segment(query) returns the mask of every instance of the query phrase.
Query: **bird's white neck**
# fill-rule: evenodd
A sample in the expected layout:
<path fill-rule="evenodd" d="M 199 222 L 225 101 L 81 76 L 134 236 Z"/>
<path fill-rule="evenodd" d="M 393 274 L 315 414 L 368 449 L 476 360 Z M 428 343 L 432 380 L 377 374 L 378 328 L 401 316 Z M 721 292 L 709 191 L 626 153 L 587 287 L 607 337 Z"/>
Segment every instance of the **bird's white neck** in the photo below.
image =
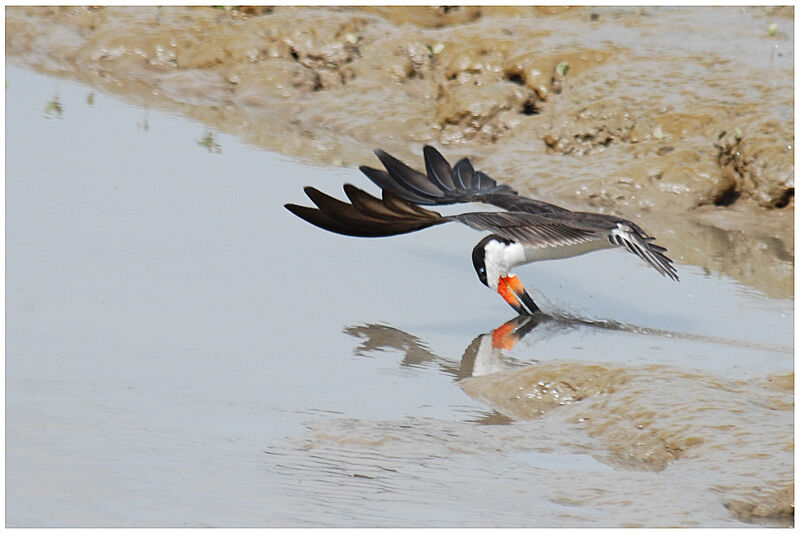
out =
<path fill-rule="evenodd" d="M 495 291 L 498 289 L 498 278 L 508 276 L 511 269 L 527 262 L 524 247 L 518 243 L 504 243 L 492 240 L 488 242 L 485 247 L 485 251 L 484 262 L 486 270 L 488 286 Z"/>

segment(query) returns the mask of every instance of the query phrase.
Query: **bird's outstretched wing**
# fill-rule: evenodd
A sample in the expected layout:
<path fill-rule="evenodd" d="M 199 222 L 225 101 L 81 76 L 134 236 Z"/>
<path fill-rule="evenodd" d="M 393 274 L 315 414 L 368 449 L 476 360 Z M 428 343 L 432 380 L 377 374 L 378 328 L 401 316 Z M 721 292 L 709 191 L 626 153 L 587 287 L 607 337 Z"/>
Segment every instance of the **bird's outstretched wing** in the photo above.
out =
<path fill-rule="evenodd" d="M 493 205 L 507 210 L 531 213 L 546 213 L 566 210 L 556 205 L 520 196 L 514 189 L 504 184 L 499 184 L 485 173 L 475 170 L 467 158 L 460 159 L 453 168 L 433 146 L 425 146 L 423 150 L 427 175 L 413 169 L 380 149 L 374 151 L 386 170 L 380 170 L 365 166 L 359 167 L 362 172 L 383 190 L 388 189 L 407 201 L 420 205 L 443 205 L 459 203 L 478 202 Z"/>
<path fill-rule="evenodd" d="M 426 175 L 414 170 L 382 151 L 375 151 L 387 170 L 383 171 L 362 167 L 362 171 L 382 189 L 382 198 L 377 198 L 350 184 L 344 184 L 344 191 L 351 203 L 340 201 L 312 187 L 303 189 L 317 208 L 286 204 L 288 210 L 310 223 L 338 234 L 362 237 L 379 237 L 403 234 L 452 221 L 460 222 L 478 230 L 483 230 L 534 248 L 571 246 L 592 241 L 607 240 L 610 244 L 622 247 L 643 259 L 663 275 L 677 281 L 677 272 L 670 259 L 665 255 L 666 249 L 653 243 L 654 239 L 632 221 L 603 214 L 570 211 L 547 203 L 519 196 L 514 190 L 473 169 L 468 160 L 462 158 L 453 169 L 433 147 L 425 146 Z M 464 202 L 481 202 L 504 208 L 506 212 L 472 212 L 446 216 L 424 208 L 419 205 L 443 205 Z"/>

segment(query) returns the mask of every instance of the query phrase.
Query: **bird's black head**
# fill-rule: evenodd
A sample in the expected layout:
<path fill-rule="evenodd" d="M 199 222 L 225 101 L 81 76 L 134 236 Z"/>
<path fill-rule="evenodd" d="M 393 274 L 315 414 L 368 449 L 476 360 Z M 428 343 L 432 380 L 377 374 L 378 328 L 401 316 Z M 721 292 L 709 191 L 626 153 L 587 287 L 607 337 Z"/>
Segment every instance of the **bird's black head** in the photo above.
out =
<path fill-rule="evenodd" d="M 475 270 L 481 282 L 488 287 L 485 263 L 485 255 L 484 240 L 474 247 L 472 254 L 472 259 Z"/>
<path fill-rule="evenodd" d="M 492 241 L 496 241 L 505 244 L 509 244 L 513 242 L 498 235 L 492 234 L 482 239 L 474 248 L 472 254 L 473 265 L 478 276 L 481 282 L 488 287 L 490 287 L 488 281 L 485 261 L 486 249 L 486 245 Z"/>

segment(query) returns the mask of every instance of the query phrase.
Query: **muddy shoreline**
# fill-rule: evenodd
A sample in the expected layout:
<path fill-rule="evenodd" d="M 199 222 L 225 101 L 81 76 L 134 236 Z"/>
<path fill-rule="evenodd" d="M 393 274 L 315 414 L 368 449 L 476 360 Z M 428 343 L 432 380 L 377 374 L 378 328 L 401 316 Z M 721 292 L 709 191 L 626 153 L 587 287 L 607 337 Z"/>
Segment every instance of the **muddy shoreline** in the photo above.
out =
<path fill-rule="evenodd" d="M 6 50 L 9 61 L 51 74 L 73 78 L 146 107 L 170 109 L 261 146 L 311 163 L 341 166 L 375 165 L 370 151 L 379 146 L 414 164 L 420 164 L 420 146 L 432 142 L 451 158 L 470 156 L 477 167 L 527 193 L 574 208 L 615 213 L 642 221 L 678 261 L 725 273 L 774 297 L 793 298 L 793 8 L 431 8 L 256 8 L 252 9 L 17 7 L 6 9 Z"/>

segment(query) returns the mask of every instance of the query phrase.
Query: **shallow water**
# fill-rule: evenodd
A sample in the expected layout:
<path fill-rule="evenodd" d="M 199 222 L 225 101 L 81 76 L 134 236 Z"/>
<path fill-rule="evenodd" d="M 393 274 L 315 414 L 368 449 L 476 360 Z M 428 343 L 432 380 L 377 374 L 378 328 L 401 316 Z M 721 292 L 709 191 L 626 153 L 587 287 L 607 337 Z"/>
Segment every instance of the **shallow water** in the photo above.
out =
<path fill-rule="evenodd" d="M 357 170 L 304 166 L 172 114 L 124 105 L 86 86 L 6 67 L 7 348 L 6 367 L 6 517 L 8 526 L 297 526 L 744 526 L 744 522 L 787 524 L 793 478 L 793 300 L 773 298 L 717 272 L 679 265 L 680 284 L 671 283 L 624 251 L 610 251 L 522 268 L 517 273 L 551 318 L 505 326 L 512 314 L 506 305 L 477 282 L 468 254 L 480 234 L 449 224 L 407 236 L 375 240 L 345 238 L 317 230 L 282 209 L 285 202 L 305 203 L 301 187 L 309 184 L 342 197 L 339 184 L 349 182 L 373 190 Z"/>

